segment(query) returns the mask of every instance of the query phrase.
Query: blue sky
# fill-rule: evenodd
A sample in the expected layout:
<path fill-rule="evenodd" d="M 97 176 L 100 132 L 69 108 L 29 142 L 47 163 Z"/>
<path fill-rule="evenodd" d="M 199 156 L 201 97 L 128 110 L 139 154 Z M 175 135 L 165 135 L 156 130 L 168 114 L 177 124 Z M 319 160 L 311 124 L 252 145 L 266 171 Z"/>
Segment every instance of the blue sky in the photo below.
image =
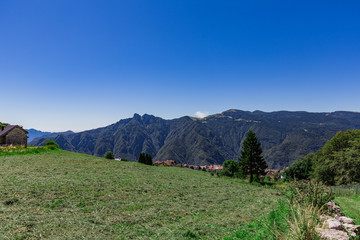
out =
<path fill-rule="evenodd" d="M 280 110 L 322 112 L 341 110 L 360 111 L 360 1 L 276 1 L 266 0 L 260 1 L 162 0 L 143 1 L 41 0 L 0 0 L 0 68 L 1 100 L 0 121 L 48 131 L 73 130 L 77 131 L 105 126 L 124 118 L 132 117 L 134 113 L 155 115 L 167 119 L 189 115 L 218 113 L 230 109 L 276 111 Z"/>

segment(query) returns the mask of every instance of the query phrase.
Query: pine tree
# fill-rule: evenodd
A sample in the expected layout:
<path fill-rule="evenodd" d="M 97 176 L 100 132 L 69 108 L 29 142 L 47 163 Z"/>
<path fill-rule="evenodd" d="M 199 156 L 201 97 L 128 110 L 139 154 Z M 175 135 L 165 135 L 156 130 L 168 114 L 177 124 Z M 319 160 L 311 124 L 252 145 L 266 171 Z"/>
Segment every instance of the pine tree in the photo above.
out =
<path fill-rule="evenodd" d="M 152 165 L 153 164 L 151 155 L 147 153 L 140 153 L 138 160 L 139 163 L 143 163 L 148 165 Z"/>
<path fill-rule="evenodd" d="M 152 165 L 153 164 L 151 155 L 147 153 L 145 155 L 145 164 L 150 165 Z"/>
<path fill-rule="evenodd" d="M 145 163 L 145 153 L 140 153 L 139 155 L 138 162 L 141 163 Z"/>
<path fill-rule="evenodd" d="M 258 180 L 260 176 L 265 175 L 265 170 L 267 167 L 265 160 L 262 155 L 262 151 L 261 144 L 258 139 L 255 133 L 251 130 L 249 130 L 243 143 L 242 148 L 240 155 L 240 168 L 242 173 L 244 177 L 250 175 L 250 182 L 254 181 L 254 174 Z"/>

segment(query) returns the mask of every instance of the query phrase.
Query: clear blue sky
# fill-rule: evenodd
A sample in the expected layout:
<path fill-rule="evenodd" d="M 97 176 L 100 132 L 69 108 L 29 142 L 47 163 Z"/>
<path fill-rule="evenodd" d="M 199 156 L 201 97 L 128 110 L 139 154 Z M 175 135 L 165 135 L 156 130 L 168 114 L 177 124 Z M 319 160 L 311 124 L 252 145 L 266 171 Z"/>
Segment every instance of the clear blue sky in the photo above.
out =
<path fill-rule="evenodd" d="M 77 131 L 105 126 L 137 113 L 142 114 L 146 113 L 169 119 L 186 115 L 195 116 L 197 112 L 205 114 L 217 113 L 233 108 L 247 110 L 277 111 L 281 110 L 323 112 L 339 110 L 360 111 L 360 1 L 276 1 L 266 0 L 260 1 L 162 0 L 101 1 L 81 0 L 0 0 L 0 94 L 1 100 L 0 121 L 48 131 L 73 130 Z"/>

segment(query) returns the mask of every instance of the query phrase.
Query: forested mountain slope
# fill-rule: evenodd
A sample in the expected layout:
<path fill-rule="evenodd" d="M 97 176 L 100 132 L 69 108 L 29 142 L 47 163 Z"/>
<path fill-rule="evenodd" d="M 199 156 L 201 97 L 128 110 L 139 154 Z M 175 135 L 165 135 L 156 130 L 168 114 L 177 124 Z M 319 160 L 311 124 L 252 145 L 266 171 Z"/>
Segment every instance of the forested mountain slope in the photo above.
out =
<path fill-rule="evenodd" d="M 202 164 L 211 164 L 216 163 L 220 164 L 227 159 L 236 159 L 239 155 L 241 144 L 248 130 L 252 129 L 257 135 L 262 145 L 264 152 L 264 156 L 271 168 L 282 168 L 290 164 L 297 159 L 311 152 L 315 152 L 321 147 L 339 131 L 360 128 L 360 113 L 348 112 L 318 113 L 281 111 L 268 113 L 260 111 L 253 112 L 237 110 L 229 110 L 222 113 L 209 116 L 202 119 L 186 117 L 170 120 L 165 120 L 161 118 L 146 114 L 142 116 L 136 114 L 131 118 L 122 120 L 106 127 L 96 129 L 68 135 L 61 135 L 51 139 L 55 140 L 63 149 L 78 152 L 101 156 L 107 151 L 113 151 L 116 158 L 126 158 L 130 160 L 136 160 L 140 152 L 146 152 L 151 154 L 155 160 L 163 160 L 172 159 L 179 163 Z M 43 145 L 47 138 L 40 138 L 30 143 L 34 145 Z"/>

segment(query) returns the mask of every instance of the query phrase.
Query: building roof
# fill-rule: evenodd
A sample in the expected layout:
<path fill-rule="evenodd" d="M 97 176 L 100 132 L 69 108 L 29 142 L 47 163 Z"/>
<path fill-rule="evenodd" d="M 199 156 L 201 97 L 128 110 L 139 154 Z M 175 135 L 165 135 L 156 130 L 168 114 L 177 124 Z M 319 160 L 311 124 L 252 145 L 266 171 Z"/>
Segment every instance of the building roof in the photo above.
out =
<path fill-rule="evenodd" d="M 25 133 L 29 133 L 27 131 L 20 126 L 18 125 L 6 125 L 8 126 L 4 126 L 3 128 L 0 128 L 0 137 L 7 135 L 7 134 L 15 128 L 17 127 L 24 131 Z"/>

